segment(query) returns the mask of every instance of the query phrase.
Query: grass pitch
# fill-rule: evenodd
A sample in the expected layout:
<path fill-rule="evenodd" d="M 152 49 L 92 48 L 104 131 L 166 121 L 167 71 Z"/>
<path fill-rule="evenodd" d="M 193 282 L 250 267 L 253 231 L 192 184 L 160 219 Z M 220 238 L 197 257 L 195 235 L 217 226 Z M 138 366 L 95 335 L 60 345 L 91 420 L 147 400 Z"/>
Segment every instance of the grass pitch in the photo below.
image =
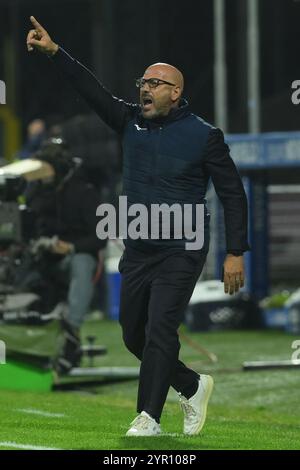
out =
<path fill-rule="evenodd" d="M 299 398 L 300 370 L 290 370 L 243 372 L 240 367 L 245 360 L 279 360 L 291 358 L 291 344 L 296 338 L 281 332 L 235 332 L 198 333 L 188 334 L 193 341 L 197 342 L 218 356 L 218 362 L 214 365 L 186 342 L 182 342 L 181 358 L 199 372 L 212 374 L 216 385 L 209 405 L 206 424 L 200 436 L 186 438 L 182 433 L 182 416 L 176 393 L 171 390 L 162 417 L 163 436 L 151 438 L 124 438 L 130 422 L 135 416 L 137 381 L 118 383 L 85 388 L 78 386 L 76 390 L 47 393 L 29 393 L 0 391 L 0 450 L 20 448 L 93 449 L 113 450 L 118 449 L 176 450 L 217 449 L 300 449 L 300 413 Z M 97 359 L 98 366 L 135 366 L 139 363 L 126 351 L 122 343 L 120 328 L 117 323 L 108 321 L 89 321 L 84 328 L 83 337 L 90 333 L 97 334 L 98 342 L 108 347 L 108 355 Z"/>

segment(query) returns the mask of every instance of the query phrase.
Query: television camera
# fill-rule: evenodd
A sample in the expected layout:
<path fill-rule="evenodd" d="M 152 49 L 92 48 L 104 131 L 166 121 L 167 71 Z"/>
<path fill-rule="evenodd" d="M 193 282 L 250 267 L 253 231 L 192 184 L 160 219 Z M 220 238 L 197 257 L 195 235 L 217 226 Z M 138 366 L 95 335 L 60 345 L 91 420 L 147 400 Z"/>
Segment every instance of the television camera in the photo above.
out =
<path fill-rule="evenodd" d="M 33 159 L 23 161 L 10 164 L 0 168 L 0 321 L 18 320 L 32 317 L 29 299 L 35 304 L 38 297 L 38 292 L 34 292 L 34 286 L 26 286 L 23 282 L 24 276 L 42 256 L 44 252 L 50 249 L 56 238 L 37 237 L 35 231 L 35 225 L 31 211 L 24 202 L 24 193 L 28 183 L 38 180 L 50 180 L 54 174 L 53 168 L 49 163 Z M 24 299 L 24 305 L 20 299 Z"/>

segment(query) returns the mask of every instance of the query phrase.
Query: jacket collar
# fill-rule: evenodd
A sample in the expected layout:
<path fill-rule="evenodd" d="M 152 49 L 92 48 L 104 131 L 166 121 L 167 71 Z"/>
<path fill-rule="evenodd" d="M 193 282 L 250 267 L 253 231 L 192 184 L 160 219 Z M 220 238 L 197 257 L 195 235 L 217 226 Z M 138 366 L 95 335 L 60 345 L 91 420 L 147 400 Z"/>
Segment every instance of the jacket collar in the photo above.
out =
<path fill-rule="evenodd" d="M 178 108 L 172 108 L 168 115 L 159 117 L 154 119 L 147 119 L 142 116 L 141 111 L 139 111 L 138 116 L 138 121 L 144 126 L 151 128 L 160 127 L 183 118 L 190 114 L 189 105 L 186 99 L 182 98 L 179 104 Z"/>

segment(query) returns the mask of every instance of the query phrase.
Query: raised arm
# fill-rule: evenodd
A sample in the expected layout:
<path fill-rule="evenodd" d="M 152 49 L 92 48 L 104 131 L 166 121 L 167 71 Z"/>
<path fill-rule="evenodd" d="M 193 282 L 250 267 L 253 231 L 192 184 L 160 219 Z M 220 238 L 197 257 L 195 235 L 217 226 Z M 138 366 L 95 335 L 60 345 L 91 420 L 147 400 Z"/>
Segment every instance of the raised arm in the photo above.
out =
<path fill-rule="evenodd" d="M 27 46 L 29 53 L 35 49 L 47 55 L 57 66 L 78 92 L 87 102 L 92 109 L 113 129 L 121 134 L 126 124 L 137 111 L 137 105 L 127 103 L 122 100 L 115 97 L 109 92 L 85 66 L 73 58 L 53 41 L 48 33 L 32 15 L 30 19 L 34 28 L 30 30 L 27 36 Z"/>

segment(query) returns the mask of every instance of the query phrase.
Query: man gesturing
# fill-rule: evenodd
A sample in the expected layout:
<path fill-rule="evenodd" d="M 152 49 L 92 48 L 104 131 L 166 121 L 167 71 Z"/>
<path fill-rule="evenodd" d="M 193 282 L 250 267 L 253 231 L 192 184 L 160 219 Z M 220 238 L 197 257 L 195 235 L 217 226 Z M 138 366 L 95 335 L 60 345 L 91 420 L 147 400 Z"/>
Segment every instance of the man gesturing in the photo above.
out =
<path fill-rule="evenodd" d="M 182 207 L 189 206 L 195 216 L 197 203 L 204 205 L 204 242 L 202 248 L 195 250 L 186 250 L 186 238 L 175 236 L 176 228 L 173 224 L 169 238 L 164 237 L 162 226 L 159 224 L 159 238 L 128 238 L 125 242 L 125 250 L 119 264 L 122 280 L 120 310 L 120 321 L 126 346 L 141 362 L 137 407 L 138 414 L 127 432 L 128 436 L 151 436 L 161 434 L 160 418 L 170 385 L 178 392 L 184 416 L 184 433 L 190 435 L 199 434 L 205 422 L 207 406 L 213 387 L 213 377 L 197 373 L 184 365 L 178 358 L 180 346 L 177 331 L 182 320 L 184 312 L 204 265 L 209 247 L 209 215 L 206 205 L 205 195 L 210 177 L 224 208 L 227 252 L 224 264 L 224 289 L 230 294 L 237 292 L 244 284 L 243 252 L 249 249 L 247 241 L 247 201 L 240 177 L 232 160 L 222 132 L 190 112 L 187 101 L 182 98 L 184 80 L 181 72 L 170 64 L 160 63 L 149 66 L 141 77 L 135 81 L 140 93 L 140 104 L 130 104 L 111 95 L 89 70 L 52 41 L 47 32 L 32 16 L 33 29 L 29 32 L 27 40 L 28 51 L 35 49 L 48 55 L 55 64 L 96 113 L 121 136 L 123 148 L 123 194 L 127 196 L 129 206 L 141 204 L 151 211 L 154 204 L 171 206 L 178 203 Z"/>

